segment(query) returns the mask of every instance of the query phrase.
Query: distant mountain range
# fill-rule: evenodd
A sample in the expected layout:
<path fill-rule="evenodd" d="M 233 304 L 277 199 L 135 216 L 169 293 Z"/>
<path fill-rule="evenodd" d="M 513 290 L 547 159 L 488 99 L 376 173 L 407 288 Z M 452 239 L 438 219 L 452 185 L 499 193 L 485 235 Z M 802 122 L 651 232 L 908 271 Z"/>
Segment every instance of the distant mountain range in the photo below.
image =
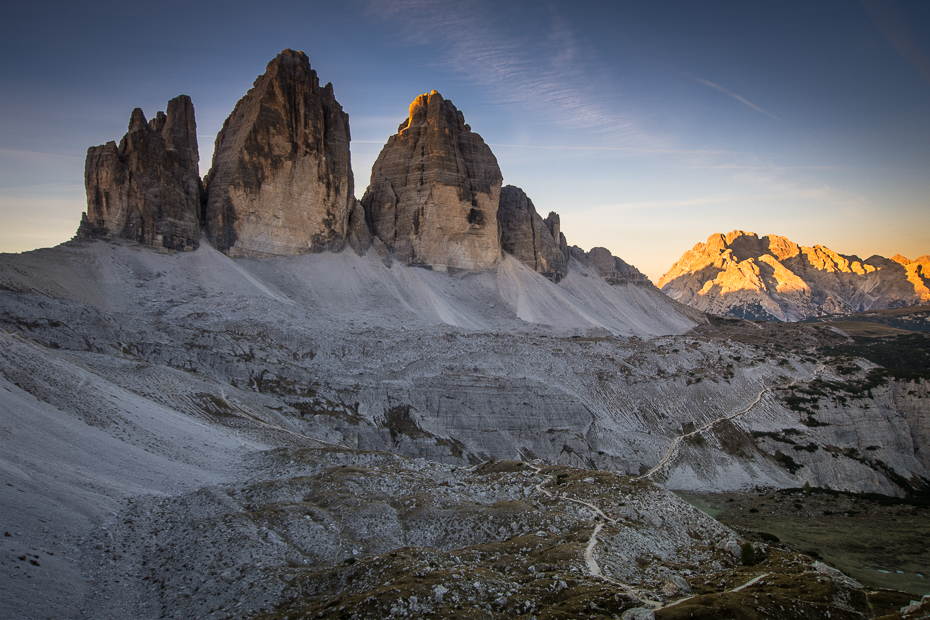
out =
<path fill-rule="evenodd" d="M 930 303 L 930 254 L 911 260 L 899 254 L 889 259 L 876 255 L 864 260 L 854 255 L 841 255 L 821 245 L 810 247 L 801 246 L 784 237 L 770 235 L 759 238 L 755 233 L 736 230 L 726 234 L 715 234 L 685 253 L 658 282 L 659 288 L 674 299 L 710 314 L 757 320 L 799 321 L 812 317 L 848 314 L 861 311 L 903 307 Z"/>

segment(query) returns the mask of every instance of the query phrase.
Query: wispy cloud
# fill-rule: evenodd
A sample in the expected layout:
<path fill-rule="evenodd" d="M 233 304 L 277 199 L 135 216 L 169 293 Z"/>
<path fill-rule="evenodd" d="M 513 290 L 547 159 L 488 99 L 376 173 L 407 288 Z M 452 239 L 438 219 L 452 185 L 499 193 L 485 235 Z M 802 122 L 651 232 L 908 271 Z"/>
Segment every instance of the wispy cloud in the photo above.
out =
<path fill-rule="evenodd" d="M 768 165 L 739 167 L 720 166 L 724 169 L 736 168 L 733 174 L 727 176 L 732 181 L 725 189 L 718 186 L 714 189 L 694 188 L 696 196 L 680 195 L 674 187 L 668 189 L 667 196 L 652 200 L 631 200 L 574 209 L 576 215 L 581 212 L 595 220 L 616 212 L 636 210 L 671 210 L 688 207 L 703 206 L 754 205 L 759 213 L 775 213 L 788 208 L 806 209 L 815 205 L 817 211 L 839 209 L 848 212 L 869 207 L 870 203 L 866 197 L 856 192 L 836 187 L 817 178 L 801 178 L 791 173 L 795 168 Z M 777 209 L 771 210 L 772 205 L 777 205 Z"/>
<path fill-rule="evenodd" d="M 845 170 L 846 168 L 839 166 L 822 165 L 816 166 L 789 166 L 767 165 L 753 165 L 731 164 L 720 164 L 718 165 L 700 165 L 688 166 L 692 169 L 732 170 L 760 170 L 775 171 L 798 170 Z"/>
<path fill-rule="evenodd" d="M 724 93 L 737 100 L 750 108 L 781 122 L 783 120 L 775 115 L 760 107 L 741 96 L 711 81 L 704 79 L 692 77 L 695 81 Z"/>
<path fill-rule="evenodd" d="M 766 168 L 746 169 L 739 171 L 733 175 L 734 181 L 758 188 L 763 193 L 759 196 L 759 200 L 776 200 L 788 205 L 797 201 L 808 201 L 823 208 L 856 209 L 868 206 L 869 202 L 866 197 L 854 191 L 838 188 L 817 178 L 802 178 L 776 166 L 771 166 Z"/>
<path fill-rule="evenodd" d="M 774 188 L 769 192 L 723 194 L 691 199 L 678 199 L 624 202 L 592 206 L 573 210 L 573 215 L 578 216 L 582 214 L 585 218 L 602 220 L 619 212 L 641 210 L 672 210 L 688 207 L 711 206 L 719 206 L 731 204 L 744 204 L 767 205 L 774 203 L 784 204 L 793 201 L 810 201 L 832 206 L 838 208 L 863 206 L 868 202 L 859 195 L 826 186 L 805 188 L 784 186 L 780 188 Z"/>
<path fill-rule="evenodd" d="M 16 149 L 0 148 L 0 159 L 21 160 L 25 158 L 49 160 L 49 161 L 56 160 L 72 161 L 77 160 L 83 161 L 84 157 L 82 156 L 34 151 L 20 150 Z"/>
<path fill-rule="evenodd" d="M 619 97 L 604 86 L 611 82 L 608 71 L 597 62 L 593 51 L 580 42 L 571 27 L 560 18 L 555 8 L 549 7 L 547 31 L 541 36 L 532 36 L 504 27 L 508 20 L 501 20 L 499 8 L 484 0 L 396 0 L 392 2 L 372 0 L 369 5 L 371 12 L 380 19 L 387 19 L 400 29 L 407 44 L 425 45 L 438 52 L 437 62 L 450 68 L 470 81 L 488 89 L 501 103 L 519 104 L 523 110 L 532 109 L 559 125 L 585 129 L 628 144 L 660 148 L 668 145 L 666 140 L 646 130 L 634 113 L 618 111 Z"/>
<path fill-rule="evenodd" d="M 706 156 L 711 155 L 724 155 L 733 154 L 733 151 L 700 149 L 679 149 L 632 146 L 573 146 L 551 145 L 508 144 L 490 143 L 487 145 L 496 148 L 510 148 L 567 151 L 595 151 L 618 152 L 636 154 L 661 154 Z"/>

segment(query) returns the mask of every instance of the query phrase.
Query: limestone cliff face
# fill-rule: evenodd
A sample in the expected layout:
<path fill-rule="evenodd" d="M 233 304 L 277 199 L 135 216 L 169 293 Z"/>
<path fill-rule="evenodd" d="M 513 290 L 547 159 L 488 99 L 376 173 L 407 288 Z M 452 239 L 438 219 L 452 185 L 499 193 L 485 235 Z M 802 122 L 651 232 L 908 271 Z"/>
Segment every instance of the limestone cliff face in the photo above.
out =
<path fill-rule="evenodd" d="M 899 254 L 895 254 L 890 260 L 901 265 L 905 268 L 905 273 L 907 280 L 914 288 L 915 294 L 924 299 L 930 299 L 930 262 L 930 255 L 924 255 L 913 261 Z"/>
<path fill-rule="evenodd" d="M 726 235 L 716 234 L 685 253 L 658 284 L 663 291 L 675 299 L 711 314 L 743 318 L 794 321 L 809 317 L 930 303 L 930 255 L 912 261 L 899 255 L 890 260 L 876 255 L 864 261 L 855 256 L 841 255 L 823 246 L 805 247 L 779 236 L 758 237 L 754 232 L 734 231 Z"/>
<path fill-rule="evenodd" d="M 416 97 L 410 106 L 408 119 L 399 126 L 398 133 L 390 137 L 373 167 L 370 184 L 362 200 L 370 230 L 402 263 L 435 268 L 480 269 L 496 264 L 502 256 L 497 216 L 502 177 L 496 158 L 480 136 L 472 132 L 460 111 L 436 91 Z"/>
<path fill-rule="evenodd" d="M 231 256 L 250 256 L 291 255 L 340 248 L 344 245 L 355 200 L 349 149 L 350 135 L 347 115 L 335 99 L 331 83 L 321 87 L 305 53 L 285 50 L 268 64 L 266 72 L 257 78 L 252 89 L 239 101 L 217 137 L 212 167 L 207 179 L 206 231 L 213 246 Z"/>
<path fill-rule="evenodd" d="M 503 250 L 552 281 L 557 282 L 567 274 L 567 252 L 563 252 L 560 239 L 564 239 L 559 230 L 559 215 L 553 212 L 544 221 L 536 211 L 532 202 L 520 188 L 509 186 L 502 187 L 498 212 L 498 221 L 501 233 L 501 246 Z"/>
<path fill-rule="evenodd" d="M 599 247 L 592 248 L 589 252 L 584 252 L 579 246 L 572 246 L 569 250 L 571 258 L 592 268 L 607 282 L 612 285 L 622 285 L 631 284 L 652 287 L 651 281 L 635 267 L 627 263 L 618 257 L 614 257 L 610 251 L 605 248 Z"/>
<path fill-rule="evenodd" d="M 130 239 L 155 248 L 173 250 L 193 250 L 199 246 L 202 187 L 198 166 L 199 158 L 194 110 L 189 96 L 181 95 L 168 102 L 167 113 L 159 112 L 149 123 L 139 108 L 132 112 L 128 131 L 118 146 L 112 141 L 104 145 L 89 148 L 85 165 L 85 185 L 87 197 L 87 211 L 83 215 L 77 234 L 78 238 L 119 238 Z"/>

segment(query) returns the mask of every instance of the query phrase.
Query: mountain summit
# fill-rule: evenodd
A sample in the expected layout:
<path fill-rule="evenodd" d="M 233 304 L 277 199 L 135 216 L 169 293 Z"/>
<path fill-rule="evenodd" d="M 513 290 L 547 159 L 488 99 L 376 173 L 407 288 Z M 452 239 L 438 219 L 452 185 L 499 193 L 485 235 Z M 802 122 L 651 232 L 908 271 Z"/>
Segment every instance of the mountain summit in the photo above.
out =
<path fill-rule="evenodd" d="M 372 170 L 370 185 L 362 201 L 371 232 L 393 251 L 401 262 L 438 268 L 480 269 L 498 263 L 502 256 L 497 214 L 503 177 L 495 157 L 481 137 L 464 122 L 464 114 L 434 90 L 416 98 L 409 107 L 409 115 L 383 148 Z"/>
<path fill-rule="evenodd" d="M 875 255 L 865 260 L 853 255 L 841 255 L 821 245 L 810 247 L 800 246 L 784 237 L 772 235 L 759 238 L 755 233 L 736 230 L 726 234 L 715 234 L 685 253 L 657 283 L 661 290 L 673 298 L 708 313 L 739 318 L 790 321 L 802 320 L 808 317 L 914 305 L 930 303 L 930 256 L 926 255 L 914 261 L 898 255 L 890 259 Z"/>
<path fill-rule="evenodd" d="M 355 204 L 353 176 L 350 161 L 348 116 L 336 100 L 331 82 L 322 87 L 304 52 L 285 50 L 267 65 L 266 72 L 257 78 L 252 89 L 238 102 L 217 137 L 212 167 L 207 178 L 206 232 L 214 247 L 232 256 L 292 255 L 331 249 L 339 249 L 344 245 L 351 212 Z"/>
<path fill-rule="evenodd" d="M 89 204 L 76 237 L 83 239 L 129 239 L 160 250 L 196 250 L 203 234 L 212 247 L 231 257 L 265 258 L 342 250 L 347 245 L 360 256 L 373 248 L 388 267 L 392 262 L 439 271 L 481 270 L 500 266 L 508 255 L 556 284 L 566 277 L 573 261 L 579 270 L 592 269 L 609 285 L 633 283 L 658 294 L 646 277 L 601 247 L 589 253 L 568 245 L 555 211 L 544 220 L 521 188 L 502 185 L 504 179 L 496 158 L 481 136 L 473 132 L 456 106 L 435 90 L 415 97 L 395 135 L 389 137 L 371 171 L 371 181 L 361 201 L 355 200 L 348 116 L 335 98 L 332 83 L 322 86 L 305 53 L 286 49 L 276 56 L 236 105 L 217 136 L 211 169 L 205 179 L 200 180 L 193 102 L 185 95 L 169 101 L 168 111 L 147 123 L 140 108 L 133 111 L 129 130 L 118 148 L 114 141 L 88 150 L 85 179 Z"/>

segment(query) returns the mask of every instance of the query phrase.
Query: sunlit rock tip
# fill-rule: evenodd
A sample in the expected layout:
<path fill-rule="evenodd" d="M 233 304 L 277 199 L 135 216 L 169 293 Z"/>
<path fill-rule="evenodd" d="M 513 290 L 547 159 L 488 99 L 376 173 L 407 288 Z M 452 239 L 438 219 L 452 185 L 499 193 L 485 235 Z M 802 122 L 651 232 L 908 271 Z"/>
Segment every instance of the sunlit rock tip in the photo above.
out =
<path fill-rule="evenodd" d="M 184 94 L 168 101 L 167 113 L 159 111 L 153 119 L 147 122 L 142 110 L 136 107 L 131 114 L 128 131 L 118 146 L 112 141 L 103 145 L 89 148 L 85 164 L 85 181 L 87 207 L 77 232 L 79 238 L 129 239 L 158 249 L 175 250 L 197 249 L 200 237 L 200 210 L 203 190 L 198 168 L 199 158 L 194 110 L 191 99 Z"/>
<path fill-rule="evenodd" d="M 842 255 L 822 245 L 801 246 L 783 237 L 772 235 L 759 238 L 755 233 L 736 230 L 727 234 L 717 233 L 685 253 L 659 281 L 659 288 L 675 299 L 709 313 L 740 318 L 793 321 L 810 317 L 930 303 L 930 256 L 912 261 L 898 254 L 890 260 L 877 255 L 864 260 L 854 255 Z"/>
<path fill-rule="evenodd" d="M 370 183 L 362 202 L 371 232 L 403 263 L 441 269 L 482 269 L 496 264 L 502 258 L 497 215 L 502 177 L 496 158 L 480 136 L 472 132 L 460 111 L 436 91 L 416 97 L 410 107 L 408 116 L 382 150 L 373 168 Z"/>
<path fill-rule="evenodd" d="M 345 244 L 351 212 L 355 205 L 354 184 L 350 161 L 348 116 L 336 100 L 331 83 L 322 87 L 304 52 L 284 50 L 267 65 L 266 72 L 257 78 L 252 88 L 238 103 L 217 137 L 212 167 L 207 179 L 206 233 L 214 246 L 232 256 L 292 255 L 340 248 Z"/>

